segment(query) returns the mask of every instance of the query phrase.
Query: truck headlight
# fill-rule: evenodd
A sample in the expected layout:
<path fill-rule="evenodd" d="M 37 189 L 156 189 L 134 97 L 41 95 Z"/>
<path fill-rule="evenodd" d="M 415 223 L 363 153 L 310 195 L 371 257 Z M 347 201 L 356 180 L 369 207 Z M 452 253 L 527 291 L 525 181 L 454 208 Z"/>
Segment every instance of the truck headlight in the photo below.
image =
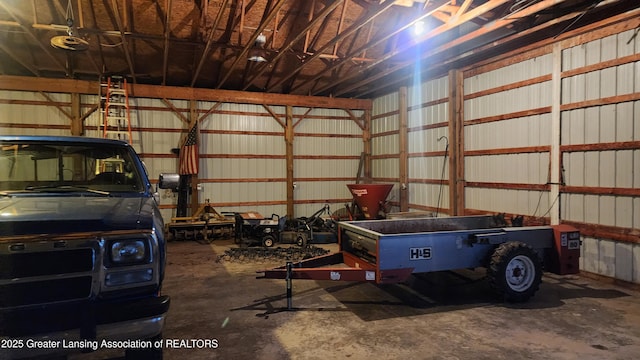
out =
<path fill-rule="evenodd" d="M 149 256 L 148 245 L 147 241 L 140 239 L 123 239 L 111 242 L 110 247 L 110 261 L 115 265 L 125 265 L 143 263 L 148 262 Z"/>

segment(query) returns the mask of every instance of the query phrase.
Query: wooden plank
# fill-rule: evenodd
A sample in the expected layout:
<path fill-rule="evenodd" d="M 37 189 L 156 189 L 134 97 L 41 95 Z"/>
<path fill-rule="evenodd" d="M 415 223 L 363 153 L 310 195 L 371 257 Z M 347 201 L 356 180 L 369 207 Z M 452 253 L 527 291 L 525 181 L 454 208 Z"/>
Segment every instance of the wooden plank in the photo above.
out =
<path fill-rule="evenodd" d="M 508 84 L 476 92 L 475 93 L 465 94 L 464 98 L 467 100 L 489 95 L 520 88 L 549 81 L 551 80 L 551 74 L 548 74 L 529 79 Z"/>
<path fill-rule="evenodd" d="M 560 146 L 562 142 L 561 135 L 561 112 L 560 110 L 562 101 L 561 97 L 562 81 L 561 75 L 562 65 L 562 51 L 560 43 L 555 43 L 553 49 L 551 91 L 551 98 L 552 103 L 551 108 L 551 142 L 549 167 L 550 199 L 558 199 L 560 190 L 559 185 L 561 181 L 561 157 Z M 560 223 L 560 205 L 559 201 L 554 201 L 549 209 L 550 221 L 551 225 L 556 225 Z"/>
<path fill-rule="evenodd" d="M 640 188 L 630 188 L 608 187 L 599 187 L 577 186 L 561 186 L 561 192 L 564 193 L 585 194 L 590 195 L 601 195 L 624 196 L 631 196 L 635 197 L 640 196 Z"/>
<path fill-rule="evenodd" d="M 627 56 L 598 63 L 590 65 L 569 70 L 562 72 L 562 78 L 567 78 L 579 75 L 601 70 L 635 62 L 640 61 L 640 53 L 636 54 L 630 55 Z"/>
<path fill-rule="evenodd" d="M 286 177 L 287 181 L 286 183 L 287 191 L 286 189 L 287 197 L 286 201 L 287 209 L 287 216 L 291 219 L 295 218 L 294 207 L 295 196 L 294 191 L 294 150 L 293 145 L 294 139 L 292 106 L 286 106 L 285 132 L 286 154 Z"/>
<path fill-rule="evenodd" d="M 480 118 L 467 120 L 464 123 L 465 126 L 469 125 L 473 125 L 486 123 L 507 120 L 511 119 L 531 116 L 543 114 L 551 112 L 551 106 L 547 106 L 534 109 L 531 109 L 505 114 Z"/>
<path fill-rule="evenodd" d="M 408 198 L 409 198 L 407 181 L 408 177 L 408 116 L 407 87 L 404 86 L 399 89 L 398 103 L 399 113 L 399 167 L 398 171 L 399 177 L 399 181 L 401 185 L 400 190 L 400 211 L 404 212 L 408 211 Z"/>
<path fill-rule="evenodd" d="M 627 150 L 635 150 L 640 149 L 640 141 L 628 141 L 624 142 L 599 143 L 585 144 L 563 145 L 559 148 L 563 152 L 577 152 L 600 151 Z"/>
<path fill-rule="evenodd" d="M 136 84 L 128 84 L 129 96 L 144 98 L 186 100 L 194 99 L 202 101 L 219 101 L 225 103 L 283 105 L 318 108 L 362 110 L 371 109 L 373 101 L 364 99 L 351 99 L 267 93 L 249 92 L 227 90 Z M 36 92 L 40 91 L 56 93 L 77 93 L 94 95 L 100 84 L 96 81 L 91 81 L 67 79 L 42 78 L 0 75 L 0 89 L 5 90 L 28 91 Z"/>
<path fill-rule="evenodd" d="M 506 148 L 493 149 L 479 150 L 468 150 L 464 151 L 464 156 L 477 156 L 492 155 L 515 154 L 535 153 L 550 152 L 551 149 L 550 146 L 532 146 L 528 147 Z"/>
<path fill-rule="evenodd" d="M 538 191 L 550 191 L 550 185 L 546 184 L 534 184 L 512 183 L 483 182 L 476 182 L 466 181 L 466 187 L 476 188 L 499 189 L 517 190 Z"/>
<path fill-rule="evenodd" d="M 562 224 L 567 224 L 575 227 L 580 231 L 582 236 L 584 236 L 609 239 L 617 241 L 640 244 L 640 229 L 626 228 L 579 222 L 576 221 L 562 220 Z"/>
<path fill-rule="evenodd" d="M 640 92 L 629 94 L 607 97 L 597 99 L 578 102 L 565 104 L 561 105 L 561 110 L 564 111 L 587 108 L 590 107 L 608 105 L 621 103 L 626 102 L 630 102 L 640 100 Z"/>

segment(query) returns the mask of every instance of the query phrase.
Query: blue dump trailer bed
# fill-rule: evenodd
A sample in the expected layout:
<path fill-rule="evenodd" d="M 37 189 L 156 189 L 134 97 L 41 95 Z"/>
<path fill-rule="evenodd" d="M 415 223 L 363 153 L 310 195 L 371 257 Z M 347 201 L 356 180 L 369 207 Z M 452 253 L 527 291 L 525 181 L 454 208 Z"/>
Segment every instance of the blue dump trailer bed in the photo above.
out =
<path fill-rule="evenodd" d="M 567 225 L 508 227 L 496 220 L 494 215 L 438 218 L 409 218 L 339 222 L 338 227 L 339 252 L 272 269 L 259 271 L 265 278 L 327 280 L 342 281 L 364 281 L 378 283 L 396 283 L 406 281 L 411 274 L 473 268 L 485 268 L 490 285 L 505 301 L 518 302 L 526 301 L 538 290 L 543 270 L 559 274 L 573 274 L 578 272 L 581 240 L 579 230 Z"/>

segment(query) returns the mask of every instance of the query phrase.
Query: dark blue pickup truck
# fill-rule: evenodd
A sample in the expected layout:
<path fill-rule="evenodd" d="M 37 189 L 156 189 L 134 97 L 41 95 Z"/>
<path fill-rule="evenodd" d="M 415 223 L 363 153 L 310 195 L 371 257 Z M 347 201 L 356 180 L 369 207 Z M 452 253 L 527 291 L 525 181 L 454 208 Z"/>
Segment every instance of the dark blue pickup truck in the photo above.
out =
<path fill-rule="evenodd" d="M 96 350 L 105 347 L 124 348 L 127 358 L 162 358 L 161 335 L 170 301 L 169 297 L 160 292 L 165 269 L 166 247 L 163 232 L 163 222 L 157 206 L 158 197 L 150 182 L 144 166 L 131 146 L 121 141 L 80 137 L 0 136 L 0 359 L 7 359 L 38 355 Z M 163 189 L 177 186 L 178 174 L 160 175 L 158 186 Z"/>

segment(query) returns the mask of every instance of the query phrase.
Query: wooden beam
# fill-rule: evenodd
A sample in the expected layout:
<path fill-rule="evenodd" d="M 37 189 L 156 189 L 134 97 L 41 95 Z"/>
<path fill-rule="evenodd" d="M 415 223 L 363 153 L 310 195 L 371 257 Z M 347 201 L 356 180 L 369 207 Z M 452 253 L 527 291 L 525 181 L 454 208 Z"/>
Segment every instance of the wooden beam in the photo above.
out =
<path fill-rule="evenodd" d="M 40 48 L 44 53 L 50 57 L 57 66 L 61 68 L 66 72 L 66 68 L 49 50 L 50 48 L 44 46 L 37 36 L 34 32 L 32 28 L 24 24 L 20 18 L 14 14 L 13 9 L 12 9 L 2 1 L 0 1 L 0 8 L 4 9 L 4 11 L 16 21 L 23 30 Z"/>
<path fill-rule="evenodd" d="M 245 56 L 248 52 L 250 48 L 254 46 L 255 41 L 262 32 L 268 25 L 269 23 L 275 16 L 287 0 L 276 0 L 277 2 L 269 12 L 262 22 L 254 32 L 252 36 L 242 50 L 235 58 L 235 59 L 228 69 L 226 70 L 226 74 L 218 84 L 215 89 L 220 89 L 229 78 L 232 75 L 234 67 L 243 59 L 246 61 Z"/>
<path fill-rule="evenodd" d="M 120 13 L 118 4 L 118 0 L 112 0 L 112 5 L 113 9 L 118 30 L 120 34 L 121 38 L 121 45 L 123 49 L 127 63 L 129 67 L 130 75 L 134 84 L 136 84 L 136 77 L 133 63 L 129 49 L 127 39 L 125 35 L 124 28 L 122 21 L 120 17 Z"/>
<path fill-rule="evenodd" d="M 442 7 L 447 5 L 447 2 L 442 4 L 417 17 L 403 26 L 396 28 L 391 32 L 366 43 L 362 46 L 344 56 L 340 61 L 336 62 L 331 66 L 327 67 L 305 83 L 293 88 L 293 90 L 296 90 L 307 84 L 312 82 L 318 79 L 328 72 L 339 68 L 346 63 L 349 62 L 362 53 L 362 57 L 365 58 L 364 54 L 368 50 L 399 34 L 413 26 L 416 22 L 421 21 L 432 15 Z M 320 89 L 314 90 L 313 95 L 318 94 L 323 92 L 334 86 L 332 83 Z"/>
<path fill-rule="evenodd" d="M 70 132 L 72 136 L 80 136 L 84 133 L 80 102 L 80 94 L 76 93 L 71 93 L 71 117 Z"/>
<path fill-rule="evenodd" d="M 221 4 L 220 9 L 217 14 L 212 26 L 211 30 L 208 36 L 206 44 L 193 76 L 191 83 L 192 88 L 195 84 L 202 68 L 207 59 L 211 47 L 214 39 L 214 35 L 219 23 L 226 8 L 229 0 L 223 0 Z"/>
<path fill-rule="evenodd" d="M 163 56 L 162 79 L 162 85 L 166 85 L 166 78 L 168 66 L 169 43 L 170 25 L 171 8 L 172 0 L 165 0 L 165 17 L 164 38 L 164 42 L 163 46 L 164 50 Z"/>
<path fill-rule="evenodd" d="M 465 203 L 464 162 L 464 118 L 463 114 L 464 92 L 464 82 L 463 73 L 459 70 L 451 70 L 449 73 L 449 112 L 448 116 L 449 128 L 448 136 L 451 141 L 449 149 L 449 178 L 448 182 L 449 190 L 449 211 L 451 216 L 455 216 L 464 215 Z"/>
<path fill-rule="evenodd" d="M 314 19 L 309 21 L 308 25 L 302 30 L 298 32 L 298 34 L 295 38 L 290 41 L 282 48 L 278 50 L 278 54 L 272 59 L 270 61 L 271 64 L 275 64 L 282 56 L 286 55 L 293 46 L 304 37 L 308 34 L 310 29 L 318 22 L 323 19 L 331 13 L 343 0 L 335 0 L 332 4 L 325 7 Z M 266 70 L 270 69 L 270 64 L 265 64 L 247 83 L 243 88 L 244 91 L 249 88 Z M 310 12 L 310 16 L 312 15 Z"/>
<path fill-rule="evenodd" d="M 339 35 L 330 40 L 318 50 L 312 56 L 308 58 L 295 69 L 291 70 L 288 75 L 284 76 L 281 80 L 269 87 L 266 91 L 271 91 L 284 83 L 299 72 L 304 67 L 316 59 L 326 50 L 336 43 L 349 36 L 383 13 L 394 5 L 392 1 L 387 1 L 364 15 L 350 27 Z"/>
<path fill-rule="evenodd" d="M 372 154 L 371 131 L 372 120 L 371 115 L 371 109 L 365 109 L 363 117 L 364 123 L 364 127 L 362 135 L 363 141 L 363 151 L 365 155 L 364 174 L 365 179 L 372 179 L 371 160 Z"/>
<path fill-rule="evenodd" d="M 198 173 L 196 173 L 191 175 L 191 213 L 192 215 L 196 213 L 199 207 L 199 193 L 198 186 L 199 182 Z M 190 100 L 189 126 L 196 126 L 198 120 L 197 105 L 197 101 L 193 99 Z M 199 125 L 197 128 L 197 143 L 201 146 L 200 127 Z M 200 162 L 199 161 L 199 153 L 196 161 Z"/>
<path fill-rule="evenodd" d="M 349 76 L 340 79 L 339 84 L 353 79 L 358 76 L 363 72 L 379 65 L 397 55 L 415 47 L 418 44 L 426 41 L 444 33 L 471 20 L 476 17 L 488 12 L 501 5 L 502 5 L 510 0 L 489 0 L 489 1 L 475 8 L 460 16 L 456 21 L 448 22 L 434 29 L 412 42 L 410 42 L 395 50 L 388 53 Z M 516 21 L 519 18 L 513 17 L 493 22 L 486 28 L 480 28 L 470 34 L 475 34 L 470 38 L 473 39 L 491 30 L 495 30 Z M 384 76 L 413 64 L 415 60 L 403 62 L 384 72 Z M 362 86 L 362 81 L 336 92 L 336 96 L 346 93 L 361 86 Z M 555 3 L 562 0 L 545 0 L 541 1 L 547 6 L 551 6 L 551 1 Z M 531 6 L 527 9 L 531 8 L 540 9 L 539 3 Z M 432 52 L 425 52 L 424 57 L 431 56 Z M 380 75 L 375 78 L 380 78 Z M 456 39 L 454 42 L 460 40 Z M 470 39 L 464 40 L 469 41 Z"/>
<path fill-rule="evenodd" d="M 187 124 L 190 124 L 190 119 L 189 119 L 182 114 L 170 101 L 164 98 L 163 97 L 162 101 L 167 107 L 171 109 L 176 116 L 183 122 Z"/>
<path fill-rule="evenodd" d="M 44 92 L 43 91 L 39 91 L 40 95 L 44 97 L 50 104 L 54 106 L 66 116 L 69 120 L 73 120 L 73 117 L 71 113 L 70 113 L 62 107 L 59 103 L 55 101 Z"/>
<path fill-rule="evenodd" d="M 294 138 L 293 123 L 292 106 L 286 106 L 286 124 L 285 131 L 286 153 L 286 177 L 287 181 L 286 183 L 287 191 L 286 189 L 287 197 L 287 216 L 291 219 L 295 218 L 294 207 L 295 196 L 294 191 L 294 159 L 293 144 Z"/>
<path fill-rule="evenodd" d="M 371 109 L 372 100 L 303 96 L 299 95 L 277 94 L 196 88 L 134 84 L 128 83 L 129 97 L 140 97 L 160 99 L 164 98 L 186 100 L 194 99 L 202 101 L 218 101 L 226 103 L 255 104 L 260 105 L 264 104 L 303 107 L 335 109 L 345 109 L 360 110 Z M 56 93 L 70 93 L 75 92 L 94 95 L 99 85 L 98 82 L 80 80 L 27 77 L 0 75 L 0 89 L 5 90 L 28 91 L 36 92 L 41 91 Z"/>
<path fill-rule="evenodd" d="M 407 87 L 402 86 L 399 90 L 398 109 L 399 107 L 399 181 L 401 185 L 400 190 L 400 211 L 404 212 L 408 211 L 409 194 L 408 187 L 408 116 Z"/>
<path fill-rule="evenodd" d="M 0 41 L 0 50 L 4 51 L 10 57 L 15 61 L 33 74 L 39 77 L 40 76 L 40 72 L 34 67 L 26 63 L 21 59 L 17 56 L 13 50 L 5 46 L 4 45 L 2 41 Z"/>
<path fill-rule="evenodd" d="M 279 116 L 268 106 L 264 104 L 262 104 L 263 108 L 269 112 L 269 113 L 282 127 L 286 129 L 287 125 L 286 123 L 283 123 Z"/>

